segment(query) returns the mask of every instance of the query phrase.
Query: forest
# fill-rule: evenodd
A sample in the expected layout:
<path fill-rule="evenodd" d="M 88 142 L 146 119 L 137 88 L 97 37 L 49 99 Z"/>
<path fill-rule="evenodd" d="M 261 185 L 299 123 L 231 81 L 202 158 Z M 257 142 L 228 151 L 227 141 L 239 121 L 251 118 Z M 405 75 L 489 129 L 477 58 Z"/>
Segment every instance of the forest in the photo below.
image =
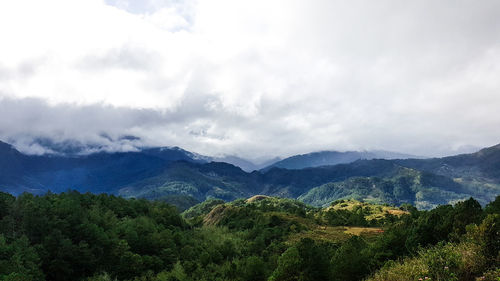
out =
<path fill-rule="evenodd" d="M 312 207 L 296 200 L 264 196 L 256 196 L 227 203 L 221 200 L 207 200 L 181 213 L 174 207 L 164 202 L 139 199 L 125 199 L 118 196 L 67 191 L 59 194 L 49 193 L 40 196 L 24 193 L 16 197 L 6 193 L 0 193 L 0 280 L 88 280 L 180 281 L 189 280 L 270 280 L 274 281 L 297 280 L 305 281 L 312 280 L 500 280 L 500 197 L 483 207 L 473 198 L 450 205 L 443 205 L 431 210 L 419 210 L 408 204 L 397 207 L 388 205 L 376 205 L 353 200 L 339 200 L 324 208 Z"/>

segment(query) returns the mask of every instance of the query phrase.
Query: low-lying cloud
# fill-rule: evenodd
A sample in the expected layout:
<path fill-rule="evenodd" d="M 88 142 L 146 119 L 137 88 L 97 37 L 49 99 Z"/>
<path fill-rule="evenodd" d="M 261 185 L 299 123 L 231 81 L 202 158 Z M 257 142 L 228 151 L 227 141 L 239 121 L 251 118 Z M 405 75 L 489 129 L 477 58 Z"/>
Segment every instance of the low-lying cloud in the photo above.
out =
<path fill-rule="evenodd" d="M 500 28 L 500 1 L 420 1 L 412 3 L 393 0 L 377 1 L 231 1 L 227 0 L 187 1 L 150 0 L 142 2 L 122 0 L 40 1 L 19 0 L 0 3 L 0 138 L 17 144 L 20 149 L 32 153 L 47 153 L 37 140 L 49 138 L 58 143 L 74 141 L 91 148 L 118 151 L 153 145 L 175 145 L 197 152 L 211 155 L 224 153 L 253 158 L 264 156 L 282 156 L 316 150 L 383 149 L 422 155 L 440 155 L 454 153 L 470 146 L 480 147 L 500 143 L 500 116 L 497 112 L 500 105 L 500 38 L 497 33 Z M 127 139 L 122 136 L 135 136 L 140 139 Z"/>

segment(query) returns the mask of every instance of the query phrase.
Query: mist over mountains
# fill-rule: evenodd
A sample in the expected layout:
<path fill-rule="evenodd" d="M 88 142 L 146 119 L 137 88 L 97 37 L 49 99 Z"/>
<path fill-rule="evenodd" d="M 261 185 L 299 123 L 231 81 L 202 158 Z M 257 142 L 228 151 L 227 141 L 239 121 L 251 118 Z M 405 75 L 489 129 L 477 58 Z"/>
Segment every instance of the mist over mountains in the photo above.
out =
<path fill-rule="evenodd" d="M 203 201 L 209 198 L 217 198 L 229 201 L 258 194 L 300 199 L 311 205 L 322 206 L 341 198 L 353 198 L 372 202 L 396 204 L 410 203 L 422 208 L 431 208 L 439 204 L 450 203 L 473 196 L 484 204 L 500 193 L 500 145 L 484 149 L 476 153 L 441 158 L 423 159 L 403 159 L 409 155 L 384 152 L 342 152 L 326 151 L 294 156 L 271 164 L 259 171 L 259 166 L 238 157 L 214 158 L 190 152 L 177 147 L 144 148 L 128 152 L 101 152 L 79 155 L 72 150 L 65 154 L 28 155 L 21 153 L 9 144 L 1 142 L 0 147 L 0 190 L 15 194 L 26 192 L 42 194 L 48 191 L 62 192 L 72 188 L 81 192 L 108 193 L 128 197 L 166 200 L 174 196 L 180 196 L 191 202 Z"/>

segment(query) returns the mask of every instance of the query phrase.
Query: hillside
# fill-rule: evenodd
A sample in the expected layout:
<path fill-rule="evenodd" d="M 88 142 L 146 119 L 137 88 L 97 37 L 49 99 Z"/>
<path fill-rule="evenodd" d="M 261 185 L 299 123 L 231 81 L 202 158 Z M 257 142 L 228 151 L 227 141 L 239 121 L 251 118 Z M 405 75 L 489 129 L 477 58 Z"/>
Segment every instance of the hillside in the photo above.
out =
<path fill-rule="evenodd" d="M 427 277 L 437 280 L 496 280 L 499 266 L 500 196 L 484 209 L 474 199 L 421 212 L 409 205 L 399 208 L 350 200 L 338 201 L 326 208 L 315 208 L 296 200 L 261 195 L 226 203 L 215 200 L 200 203 L 180 215 L 175 208 L 162 202 L 121 198 L 117 196 L 85 194 L 72 191 L 58 194 L 49 193 L 43 196 L 35 196 L 25 193 L 16 198 L 0 191 L 0 280 L 105 281 L 118 280 L 129 281 L 146 280 L 155 281 L 174 280 L 183 281 L 222 280 L 249 281 L 256 280 L 351 281 L 366 280 L 416 280 Z"/>
<path fill-rule="evenodd" d="M 178 194 L 189 195 L 201 201 L 211 197 L 218 198 L 225 200 L 233 200 L 238 198 L 250 196 L 252 193 L 252 187 L 258 185 L 252 181 L 251 174 L 247 174 L 239 168 L 226 163 L 220 163 L 214 162 L 206 164 L 199 164 L 187 162 L 175 162 L 166 166 L 164 170 L 157 175 L 134 183 L 119 190 L 118 194 L 125 197 L 138 197 L 150 199 L 160 198 L 167 195 Z"/>
<path fill-rule="evenodd" d="M 376 203 L 402 204 L 407 203 L 414 205 L 421 209 L 429 209 L 438 205 L 452 203 L 475 195 L 485 204 L 500 192 L 498 188 L 492 192 L 487 194 L 482 194 L 473 189 L 470 189 L 451 179 L 444 176 L 429 173 L 407 168 L 402 168 L 398 173 L 390 177 L 356 177 L 343 181 L 328 183 L 312 189 L 306 193 L 298 197 L 298 199 L 308 204 L 316 206 L 327 206 L 333 201 L 340 199 L 346 199 L 351 198 Z"/>

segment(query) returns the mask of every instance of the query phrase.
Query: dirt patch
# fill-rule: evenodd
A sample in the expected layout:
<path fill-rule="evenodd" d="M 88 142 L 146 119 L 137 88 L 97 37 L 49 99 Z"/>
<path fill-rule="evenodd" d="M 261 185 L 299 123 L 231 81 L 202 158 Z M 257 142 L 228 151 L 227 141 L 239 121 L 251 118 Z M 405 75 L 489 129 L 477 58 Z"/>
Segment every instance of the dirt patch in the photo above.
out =
<path fill-rule="evenodd" d="M 226 213 L 231 209 L 233 208 L 233 207 L 223 204 L 222 205 L 218 205 L 213 208 L 204 218 L 203 220 L 203 224 L 208 226 L 211 225 L 217 225 L 224 218 Z"/>
<path fill-rule="evenodd" d="M 271 198 L 271 197 L 264 195 L 256 195 L 246 200 L 247 203 L 251 203 L 256 201 L 260 201 L 266 199 Z"/>
<path fill-rule="evenodd" d="M 401 210 L 395 209 L 391 209 L 387 210 L 388 213 L 392 215 L 399 216 L 407 214 L 409 214 L 409 212 Z"/>

